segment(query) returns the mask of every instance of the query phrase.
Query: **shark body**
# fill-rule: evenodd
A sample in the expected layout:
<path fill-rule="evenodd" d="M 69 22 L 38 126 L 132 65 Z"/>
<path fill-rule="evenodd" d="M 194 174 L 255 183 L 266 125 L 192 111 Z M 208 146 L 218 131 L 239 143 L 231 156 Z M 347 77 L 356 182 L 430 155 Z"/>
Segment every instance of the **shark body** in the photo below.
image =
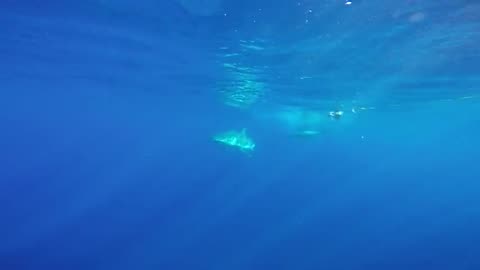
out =
<path fill-rule="evenodd" d="M 251 138 L 247 136 L 246 131 L 246 129 L 242 129 L 241 131 L 229 131 L 222 133 L 219 134 L 213 137 L 214 141 L 228 145 L 237 148 L 243 152 L 252 152 L 255 148 L 255 144 Z"/>

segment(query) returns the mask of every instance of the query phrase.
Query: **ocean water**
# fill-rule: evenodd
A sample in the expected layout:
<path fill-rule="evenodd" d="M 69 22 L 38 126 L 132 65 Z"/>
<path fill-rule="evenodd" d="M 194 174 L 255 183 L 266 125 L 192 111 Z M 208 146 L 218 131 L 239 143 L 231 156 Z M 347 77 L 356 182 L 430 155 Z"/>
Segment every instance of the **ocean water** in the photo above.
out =
<path fill-rule="evenodd" d="M 480 2 L 464 0 L 453 1 L 279 0 L 145 0 L 25 1 L 3 0 L 0 9 L 0 269 L 220 270 L 293 269 L 364 270 L 397 269 L 480 270 L 480 43 Z M 336 119 L 328 113 L 341 113 Z"/>

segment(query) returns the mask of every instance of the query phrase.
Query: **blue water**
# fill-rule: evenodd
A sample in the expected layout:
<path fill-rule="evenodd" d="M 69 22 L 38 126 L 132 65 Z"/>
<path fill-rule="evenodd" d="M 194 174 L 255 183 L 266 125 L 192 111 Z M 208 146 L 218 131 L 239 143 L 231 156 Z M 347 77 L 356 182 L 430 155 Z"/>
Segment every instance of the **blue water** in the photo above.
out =
<path fill-rule="evenodd" d="M 0 7 L 0 269 L 191 269 L 202 270 L 267 269 L 392 270 L 399 269 L 480 270 L 480 57 L 480 2 L 463 0 L 411 1 L 352 0 L 351 5 L 342 0 L 243 0 L 145 0 L 25 1 L 3 0 Z M 213 135 L 243 129 L 255 143 L 255 150 L 247 152 L 213 141 Z M 330 119 L 328 112 L 336 110 L 345 112 L 341 119 Z M 317 132 L 311 136 L 300 135 L 304 130 Z"/>

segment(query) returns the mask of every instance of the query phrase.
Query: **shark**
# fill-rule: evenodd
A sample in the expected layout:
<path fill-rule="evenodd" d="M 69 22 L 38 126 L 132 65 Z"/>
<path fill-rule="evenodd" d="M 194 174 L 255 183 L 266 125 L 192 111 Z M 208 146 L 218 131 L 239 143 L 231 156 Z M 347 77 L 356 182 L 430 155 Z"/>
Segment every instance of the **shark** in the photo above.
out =
<path fill-rule="evenodd" d="M 237 131 L 233 130 L 225 132 L 219 134 L 214 136 L 213 139 L 214 141 L 238 148 L 240 151 L 245 152 L 252 152 L 255 148 L 255 144 L 251 138 L 247 136 L 245 127 L 241 131 Z"/>
<path fill-rule="evenodd" d="M 294 133 L 294 135 L 301 137 L 311 137 L 316 136 L 320 134 L 320 131 L 312 129 L 305 129 L 303 130 L 299 130 L 299 131 Z"/>

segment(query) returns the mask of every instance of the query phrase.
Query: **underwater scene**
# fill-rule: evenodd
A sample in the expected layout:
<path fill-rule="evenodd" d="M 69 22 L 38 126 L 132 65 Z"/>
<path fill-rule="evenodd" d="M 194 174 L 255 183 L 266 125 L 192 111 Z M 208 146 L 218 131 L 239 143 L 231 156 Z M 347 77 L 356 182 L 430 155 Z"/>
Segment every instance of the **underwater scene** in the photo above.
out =
<path fill-rule="evenodd" d="M 61 269 L 176 270 L 480 270 L 480 0 L 152 0 L 88 0 L 78 1 L 2 0 L 0 10 L 0 270 Z"/>

